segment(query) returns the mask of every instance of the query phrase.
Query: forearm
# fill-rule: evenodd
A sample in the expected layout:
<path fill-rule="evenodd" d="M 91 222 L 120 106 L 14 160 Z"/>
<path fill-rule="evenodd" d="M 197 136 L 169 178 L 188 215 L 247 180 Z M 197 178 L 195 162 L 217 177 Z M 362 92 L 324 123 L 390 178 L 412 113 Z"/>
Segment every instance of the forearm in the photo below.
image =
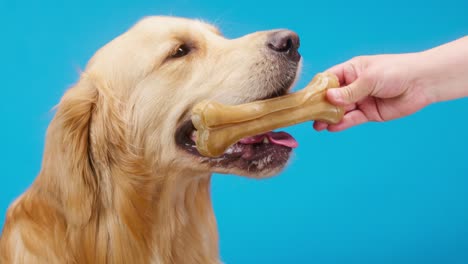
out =
<path fill-rule="evenodd" d="M 416 83 L 426 90 L 427 96 L 432 102 L 436 102 L 449 100 L 464 97 L 468 97 L 468 36 L 420 53 L 420 59 L 418 63 L 421 66 L 417 72 Z"/>

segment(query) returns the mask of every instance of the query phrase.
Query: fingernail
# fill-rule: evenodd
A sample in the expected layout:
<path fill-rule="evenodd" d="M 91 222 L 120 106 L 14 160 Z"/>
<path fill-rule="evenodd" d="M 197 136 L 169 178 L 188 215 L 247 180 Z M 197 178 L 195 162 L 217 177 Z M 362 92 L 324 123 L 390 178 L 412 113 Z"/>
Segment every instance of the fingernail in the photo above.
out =
<path fill-rule="evenodd" d="M 341 92 L 337 89 L 330 89 L 329 92 L 330 96 L 334 98 L 336 102 L 337 101 L 341 101 L 340 102 L 342 101 L 342 97 Z"/>

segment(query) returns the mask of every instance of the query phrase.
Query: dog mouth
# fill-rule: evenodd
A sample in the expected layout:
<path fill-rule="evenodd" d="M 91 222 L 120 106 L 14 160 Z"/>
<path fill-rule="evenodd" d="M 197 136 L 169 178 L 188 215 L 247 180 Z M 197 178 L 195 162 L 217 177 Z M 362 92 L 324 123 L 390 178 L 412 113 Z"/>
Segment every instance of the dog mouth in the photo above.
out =
<path fill-rule="evenodd" d="M 271 131 L 266 133 L 244 138 L 232 145 L 220 156 L 215 158 L 211 158 L 203 156 L 198 152 L 195 142 L 196 138 L 196 130 L 191 121 L 187 120 L 177 129 L 176 136 L 176 142 L 177 146 L 186 152 L 198 158 L 202 162 L 216 168 L 229 169 L 239 169 L 251 173 L 255 173 L 263 171 L 276 171 L 284 167 L 288 162 L 292 149 L 296 148 L 298 144 L 294 138 L 289 134 L 285 132 L 277 132 Z M 291 84 L 254 101 L 263 100 L 286 95 L 292 83 Z"/>

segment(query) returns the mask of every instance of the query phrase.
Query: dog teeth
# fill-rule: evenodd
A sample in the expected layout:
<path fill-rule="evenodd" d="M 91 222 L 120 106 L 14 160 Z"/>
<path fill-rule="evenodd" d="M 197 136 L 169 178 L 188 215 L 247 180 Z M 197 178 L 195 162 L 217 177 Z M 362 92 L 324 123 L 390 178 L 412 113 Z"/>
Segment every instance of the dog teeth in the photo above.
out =
<path fill-rule="evenodd" d="M 232 146 L 228 148 L 225 152 L 225 154 L 232 154 L 234 150 Z"/>
<path fill-rule="evenodd" d="M 269 144 L 270 142 L 268 138 L 266 136 L 263 140 L 264 145 L 265 144 Z"/>

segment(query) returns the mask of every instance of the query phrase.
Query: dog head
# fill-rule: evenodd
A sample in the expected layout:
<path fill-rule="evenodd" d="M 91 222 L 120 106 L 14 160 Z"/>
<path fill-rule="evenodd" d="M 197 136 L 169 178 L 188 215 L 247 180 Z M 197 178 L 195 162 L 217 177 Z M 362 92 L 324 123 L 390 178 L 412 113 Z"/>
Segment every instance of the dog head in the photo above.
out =
<path fill-rule="evenodd" d="M 299 42 L 298 36 L 291 31 L 281 30 L 254 33 L 232 40 L 224 38 L 213 26 L 197 21 L 170 18 L 149 18 L 139 24 L 128 33 L 132 40 L 144 36 L 146 41 L 136 41 L 145 47 L 136 49 L 143 56 L 153 53 L 145 67 L 138 59 L 131 68 L 144 67 L 146 74 L 144 78 L 140 78 L 131 96 L 129 104 L 134 106 L 135 111 L 131 122 L 136 127 L 146 129 L 134 137 L 146 140 L 142 145 L 152 152 L 149 157 L 163 157 L 166 164 L 175 164 L 179 166 L 224 173 L 230 173 L 258 177 L 273 175 L 284 167 L 292 150 L 287 146 L 260 143 L 253 145 L 237 144 L 231 148 L 221 157 L 215 159 L 200 157 L 190 136 L 194 129 L 190 121 L 190 109 L 196 103 L 204 99 L 210 99 L 227 104 L 239 104 L 286 94 L 296 79 L 300 65 L 300 56 L 298 52 Z"/>
<path fill-rule="evenodd" d="M 294 32 L 283 30 L 258 32 L 235 39 L 225 39 L 215 27 L 200 21 L 168 17 L 150 17 L 143 20 L 99 50 L 89 62 L 78 84 L 67 93 L 59 106 L 58 116 L 66 119 L 74 133 L 78 128 L 86 132 L 79 140 L 90 140 L 87 153 L 91 153 L 93 162 L 98 165 L 115 160 L 119 152 L 137 157 L 150 169 L 163 168 L 186 168 L 194 171 L 228 173 L 257 177 L 270 176 L 279 172 L 286 165 L 292 149 L 284 145 L 261 143 L 250 145 L 237 143 L 222 156 L 214 159 L 203 157 L 197 152 L 191 137 L 194 128 L 190 120 L 191 107 L 205 98 L 228 104 L 239 104 L 284 95 L 288 92 L 298 76 L 301 58 L 298 52 L 299 38 Z M 84 113 L 84 117 L 79 115 L 79 111 Z"/>

